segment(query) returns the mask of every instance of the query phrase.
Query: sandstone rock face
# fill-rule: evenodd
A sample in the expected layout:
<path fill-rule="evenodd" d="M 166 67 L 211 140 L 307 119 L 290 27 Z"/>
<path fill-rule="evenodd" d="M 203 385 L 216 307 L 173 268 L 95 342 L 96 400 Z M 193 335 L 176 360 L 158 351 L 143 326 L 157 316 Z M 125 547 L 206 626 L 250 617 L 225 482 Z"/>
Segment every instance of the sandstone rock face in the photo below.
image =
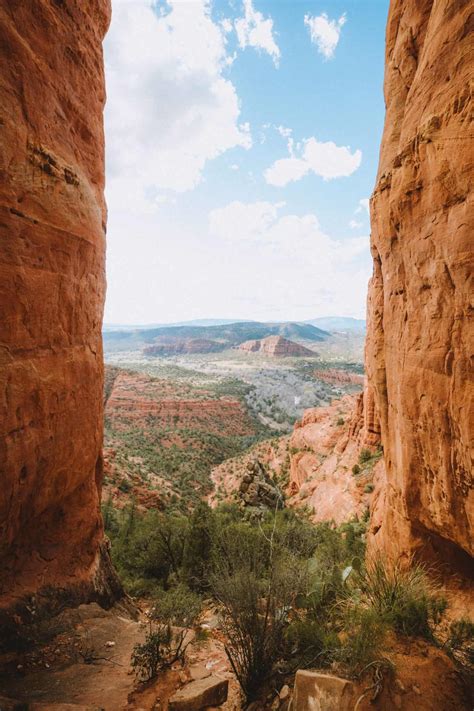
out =
<path fill-rule="evenodd" d="M 369 408 L 364 406 L 364 394 L 356 396 L 348 395 L 326 407 L 307 410 L 301 420 L 295 424 L 295 428 L 290 440 L 290 470 L 287 505 L 291 507 L 308 507 L 314 522 L 333 520 L 339 525 L 357 515 L 360 519 L 367 510 L 371 499 L 374 478 L 379 478 L 383 463 L 380 452 L 375 451 L 372 459 L 362 465 L 358 465 L 360 453 L 365 448 L 372 449 L 379 441 L 376 435 L 367 429 L 363 412 Z M 359 467 L 356 474 L 352 473 L 355 465 Z"/>
<path fill-rule="evenodd" d="M 216 707 L 220 706 L 227 700 L 229 683 L 227 679 L 222 679 L 211 675 L 210 677 L 194 681 L 186 685 L 181 689 L 169 700 L 168 707 L 169 711 L 199 711 L 207 707 Z"/>
<path fill-rule="evenodd" d="M 259 353 L 273 357 L 316 357 L 317 353 L 301 345 L 280 336 L 270 336 L 261 339 L 246 341 L 238 346 L 238 349 L 246 352 Z"/>
<path fill-rule="evenodd" d="M 7 609 L 35 593 L 35 605 L 40 605 L 39 592 L 52 586 L 67 600 L 70 589 L 80 599 L 111 599 L 110 578 L 101 562 L 102 527 L 99 504 L 102 473 L 102 362 L 101 325 L 105 287 L 104 264 L 106 210 L 103 197 L 104 178 L 102 114 L 105 96 L 101 42 L 109 24 L 109 0 L 54 2 L 47 0 L 1 0 L 0 5 L 0 302 L 2 307 L 0 346 L 0 469 L 2 476 L 0 499 L 0 608 Z"/>
<path fill-rule="evenodd" d="M 294 711 L 335 711 L 350 711 L 354 708 L 352 700 L 352 686 L 351 682 L 335 676 L 307 670 L 298 670 L 295 679 L 294 695 L 292 707 Z"/>
<path fill-rule="evenodd" d="M 474 151 L 469 81 L 473 71 L 472 33 L 473 23 L 472 3 L 467 0 L 392 0 L 387 29 L 385 87 L 386 117 L 376 186 L 371 201 L 373 273 L 369 293 L 366 362 L 370 389 L 379 418 L 386 465 L 386 483 L 382 483 L 373 520 L 371 543 L 395 558 L 417 551 L 426 558 L 456 564 L 465 571 L 474 552 L 474 491 L 472 486 L 473 378 L 469 359 L 473 346 L 472 310 L 473 276 L 472 224 L 473 220 L 472 185 Z"/>

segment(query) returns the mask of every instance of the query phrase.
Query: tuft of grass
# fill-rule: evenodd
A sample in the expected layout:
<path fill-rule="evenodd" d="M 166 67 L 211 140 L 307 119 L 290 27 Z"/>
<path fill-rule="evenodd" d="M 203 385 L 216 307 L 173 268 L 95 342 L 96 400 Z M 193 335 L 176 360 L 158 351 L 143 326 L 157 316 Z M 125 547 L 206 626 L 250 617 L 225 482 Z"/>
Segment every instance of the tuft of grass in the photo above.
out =
<path fill-rule="evenodd" d="M 441 596 L 438 589 L 429 579 L 423 566 L 414 564 L 408 569 L 402 569 L 398 564 L 392 567 L 388 566 L 381 558 L 377 558 L 368 564 L 365 571 L 361 577 L 361 589 L 365 598 L 374 611 L 388 624 L 399 633 L 409 636 L 419 636 L 429 639 L 433 638 L 432 628 L 438 624 L 447 606 L 446 600 Z"/>

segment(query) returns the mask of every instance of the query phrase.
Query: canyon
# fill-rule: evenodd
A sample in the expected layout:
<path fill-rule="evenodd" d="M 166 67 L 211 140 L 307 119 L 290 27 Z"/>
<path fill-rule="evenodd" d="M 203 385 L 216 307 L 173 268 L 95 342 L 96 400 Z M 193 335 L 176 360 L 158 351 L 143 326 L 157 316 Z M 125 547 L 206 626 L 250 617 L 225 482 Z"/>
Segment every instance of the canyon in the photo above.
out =
<path fill-rule="evenodd" d="M 472 108 L 468 87 L 472 64 L 472 7 L 468 0 L 392 0 L 387 24 L 385 88 L 386 116 L 377 180 L 370 205 L 373 275 L 369 284 L 365 391 L 303 414 L 291 435 L 274 446 L 258 444 L 261 460 L 278 474 L 287 465 L 286 491 L 291 506 L 310 501 L 314 520 L 343 519 L 369 511 L 368 551 L 408 565 L 414 556 L 435 566 L 448 579 L 453 572 L 472 598 L 474 496 L 472 482 L 473 381 L 472 374 L 472 218 L 473 137 L 468 131 Z M 0 469 L 3 475 L 0 499 L 0 620 L 6 645 L 31 621 L 49 617 L 64 607 L 96 601 L 108 609 L 124 592 L 112 567 L 100 510 L 103 476 L 104 375 L 101 328 L 105 290 L 104 142 L 102 116 L 105 97 L 102 44 L 111 15 L 107 0 L 0 2 L 1 37 L 0 198 L 2 240 L 0 244 L 0 292 L 2 307 Z M 229 437 L 252 435 L 252 425 L 237 399 L 191 394 L 177 399 L 166 381 L 124 372 L 110 379 L 105 416 L 118 433 L 125 422 L 137 427 L 151 417 L 170 433 L 180 421 L 185 429 L 199 416 L 203 432 L 218 435 L 222 418 Z M 213 470 L 214 485 L 225 493 L 239 482 L 236 471 Z M 106 455 L 109 476 L 120 463 L 112 441 Z M 365 449 L 373 464 L 353 473 Z M 330 382 L 355 384 L 351 377 L 332 372 Z M 138 470 L 143 464 L 132 451 L 130 464 Z M 152 506 L 159 506 L 164 494 L 157 490 Z M 274 336 L 294 335 L 294 326 Z M 313 332 L 314 342 L 327 337 Z"/>

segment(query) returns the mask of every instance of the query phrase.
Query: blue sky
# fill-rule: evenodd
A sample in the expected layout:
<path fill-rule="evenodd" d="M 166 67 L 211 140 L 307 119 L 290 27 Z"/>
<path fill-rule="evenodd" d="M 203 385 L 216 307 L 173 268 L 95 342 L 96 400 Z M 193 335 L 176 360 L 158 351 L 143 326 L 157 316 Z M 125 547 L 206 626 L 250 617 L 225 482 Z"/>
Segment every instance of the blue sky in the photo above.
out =
<path fill-rule="evenodd" d="M 113 21 L 105 43 L 107 87 L 106 128 L 108 224 L 108 290 L 105 319 L 109 323 L 137 323 L 168 322 L 197 318 L 302 319 L 330 315 L 364 316 L 366 286 L 371 270 L 367 200 L 374 185 L 383 118 L 383 83 L 384 38 L 388 0 L 330 0 L 325 2 L 237 0 L 154 2 L 146 0 L 113 0 Z"/>

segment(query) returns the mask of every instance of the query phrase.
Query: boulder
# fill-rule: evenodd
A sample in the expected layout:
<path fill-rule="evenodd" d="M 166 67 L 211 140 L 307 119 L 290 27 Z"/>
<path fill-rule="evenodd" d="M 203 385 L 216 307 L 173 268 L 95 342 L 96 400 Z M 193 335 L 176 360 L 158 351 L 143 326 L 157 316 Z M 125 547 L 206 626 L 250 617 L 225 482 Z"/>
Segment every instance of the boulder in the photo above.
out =
<path fill-rule="evenodd" d="M 334 676 L 306 670 L 298 670 L 296 674 L 293 700 L 292 711 L 352 711 L 353 706 L 352 699 L 352 684 L 347 680 Z"/>
<path fill-rule="evenodd" d="M 168 707 L 168 711 L 198 711 L 210 706 L 219 706 L 227 700 L 228 690 L 228 680 L 219 678 L 215 676 L 210 677 L 194 681 L 188 684 L 175 693 L 173 697 L 169 700 Z"/>

